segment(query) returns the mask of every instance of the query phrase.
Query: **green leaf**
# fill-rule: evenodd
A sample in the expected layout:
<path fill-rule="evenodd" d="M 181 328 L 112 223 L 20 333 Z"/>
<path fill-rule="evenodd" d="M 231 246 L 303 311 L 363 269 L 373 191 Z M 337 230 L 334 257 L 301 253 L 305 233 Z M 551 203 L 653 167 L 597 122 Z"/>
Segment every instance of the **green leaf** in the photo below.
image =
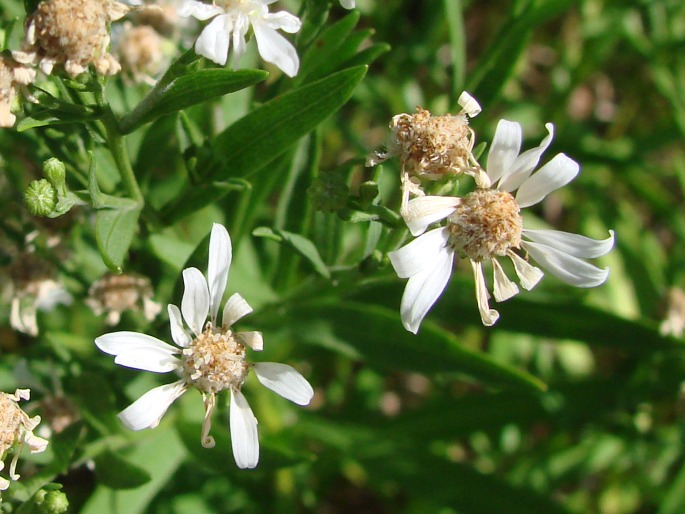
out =
<path fill-rule="evenodd" d="M 105 265 L 112 270 L 118 272 L 122 272 L 123 262 L 133 239 L 141 209 L 134 201 L 128 200 L 126 206 L 118 208 L 104 208 L 97 211 L 95 226 L 96 241 Z"/>
<path fill-rule="evenodd" d="M 160 81 L 134 109 L 131 113 L 123 118 L 120 122 L 120 129 L 123 134 L 129 133 L 144 124 L 164 115 L 171 114 L 196 104 L 204 102 L 253 85 L 266 79 L 269 74 L 264 70 L 235 70 L 215 68 L 195 71 L 175 78 L 168 82 Z"/>
<path fill-rule="evenodd" d="M 16 127 L 18 132 L 23 132 L 32 128 L 48 126 L 61 125 L 75 123 L 79 123 L 90 120 L 97 119 L 100 115 L 94 113 L 88 114 L 68 113 L 53 109 L 46 109 L 34 113 L 20 121 Z"/>
<path fill-rule="evenodd" d="M 330 272 L 321 257 L 315 245 L 308 239 L 301 235 L 283 230 L 273 229 L 266 227 L 258 227 L 251 234 L 256 237 L 265 237 L 281 243 L 285 243 L 309 261 L 317 272 L 329 280 Z"/>
<path fill-rule="evenodd" d="M 221 162 L 215 163 L 211 178 L 217 180 L 224 179 L 228 176 L 237 177 L 246 177 L 262 169 L 294 145 L 299 139 L 313 130 L 326 118 L 346 103 L 355 88 L 365 75 L 367 70 L 367 66 L 360 66 L 341 71 L 320 80 L 271 100 L 238 121 L 216 137 L 211 144 L 213 152 Z"/>
<path fill-rule="evenodd" d="M 133 489 L 148 483 L 151 479 L 151 473 L 111 452 L 104 452 L 95 459 L 96 468 L 96 476 L 101 484 L 112 489 Z"/>
<path fill-rule="evenodd" d="M 491 385 L 521 387 L 534 390 L 543 390 L 547 387 L 537 378 L 522 371 L 495 361 L 486 355 L 463 346 L 453 334 L 425 321 L 419 335 L 411 334 L 403 328 L 398 311 L 372 304 L 335 300 L 318 300 L 314 303 L 299 304 L 288 309 L 285 315 L 292 325 L 295 319 L 300 330 L 313 321 L 326 320 L 336 336 L 354 348 L 368 361 L 382 368 L 402 369 L 422 373 L 451 372 L 464 373 Z"/>

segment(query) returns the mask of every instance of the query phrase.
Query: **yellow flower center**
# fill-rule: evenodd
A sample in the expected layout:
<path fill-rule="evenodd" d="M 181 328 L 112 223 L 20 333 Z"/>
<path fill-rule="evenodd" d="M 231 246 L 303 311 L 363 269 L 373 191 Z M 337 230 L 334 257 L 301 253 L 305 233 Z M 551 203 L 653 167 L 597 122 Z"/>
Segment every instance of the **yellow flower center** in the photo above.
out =
<path fill-rule="evenodd" d="M 230 387 L 239 389 L 246 378 L 249 368 L 245 359 L 246 351 L 245 346 L 236 339 L 230 330 L 215 332 L 210 325 L 202 334 L 192 341 L 189 347 L 183 350 L 183 373 L 186 381 L 205 393 L 216 393 Z"/>
<path fill-rule="evenodd" d="M 518 248 L 521 240 L 522 224 L 522 218 L 520 214 L 520 208 L 512 195 L 506 192 L 487 189 L 479 189 L 466 196 L 449 219 L 450 243 L 457 252 L 474 261 L 480 262 L 493 257 L 505 255 L 510 248 Z"/>

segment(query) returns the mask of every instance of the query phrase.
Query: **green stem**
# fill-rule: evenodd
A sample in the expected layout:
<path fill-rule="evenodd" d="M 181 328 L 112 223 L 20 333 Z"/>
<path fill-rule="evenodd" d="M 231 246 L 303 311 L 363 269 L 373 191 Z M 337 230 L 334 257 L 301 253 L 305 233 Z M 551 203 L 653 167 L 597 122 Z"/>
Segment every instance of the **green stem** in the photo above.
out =
<path fill-rule="evenodd" d="M 124 137 L 121 133 L 118 123 L 104 96 L 104 87 L 95 92 L 95 98 L 98 105 L 103 111 L 103 116 L 101 120 L 104 126 L 109 149 L 114 159 L 121 176 L 124 185 L 130 197 L 142 206 L 145 202 L 134 173 L 127 150 Z"/>

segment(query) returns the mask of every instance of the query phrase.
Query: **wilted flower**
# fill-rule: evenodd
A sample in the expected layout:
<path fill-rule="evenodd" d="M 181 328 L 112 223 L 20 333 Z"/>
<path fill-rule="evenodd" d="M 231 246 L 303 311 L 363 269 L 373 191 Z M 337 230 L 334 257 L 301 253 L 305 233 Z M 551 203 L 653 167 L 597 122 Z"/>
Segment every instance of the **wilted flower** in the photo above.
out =
<path fill-rule="evenodd" d="M 115 326 L 119 321 L 122 313 L 126 310 L 140 311 L 148 321 L 152 321 L 161 311 L 161 305 L 152 300 L 153 291 L 149 278 L 128 274 L 117 275 L 113 274 L 107 274 L 96 281 L 89 289 L 89 296 L 86 302 L 93 310 L 97 316 L 106 312 L 106 324 Z"/>
<path fill-rule="evenodd" d="M 151 85 L 155 83 L 154 76 L 160 73 L 165 64 L 164 39 L 151 26 L 145 25 L 136 26 L 126 23 L 116 42 L 117 51 L 122 68 L 124 77 L 136 83 L 146 83 Z"/>
<path fill-rule="evenodd" d="M 68 75 L 74 77 L 86 71 L 91 63 L 94 67 L 96 72 L 101 75 L 112 75 L 120 70 L 119 63 L 106 51 L 110 41 L 109 26 L 111 22 L 122 17 L 129 9 L 126 5 L 112 0 L 43 0 L 26 20 L 25 51 L 12 53 L 16 60 L 25 64 L 38 64 L 44 73 L 50 74 L 55 64 L 62 64 Z"/>
<path fill-rule="evenodd" d="M 56 271 L 52 265 L 32 252 L 25 252 L 18 255 L 9 267 L 9 275 L 13 288 L 10 318 L 10 322 L 13 328 L 34 337 L 38 334 L 37 317 L 37 310 L 49 311 L 55 308 L 58 304 L 71 304 L 72 297 L 61 283 L 57 281 Z"/>
<path fill-rule="evenodd" d="M 497 301 L 503 301 L 517 294 L 519 288 L 507 277 L 497 258 L 506 256 L 510 258 L 522 287 L 531 290 L 544 275 L 541 271 L 529 263 L 525 257 L 529 255 L 539 264 L 566 283 L 579 287 L 592 287 L 603 284 L 610 270 L 597 268 L 583 260 L 603 256 L 613 248 L 613 231 L 608 239 L 600 241 L 561 231 L 524 229 L 520 209 L 537 204 L 548 194 L 573 180 L 579 171 L 578 164 L 563 154 L 558 154 L 535 173 L 533 172 L 553 136 L 553 125 L 546 125 L 549 134 L 538 147 L 519 154 L 521 143 L 521 128 L 518 123 L 500 120 L 488 158 L 486 171 L 480 169 L 475 172 L 477 189 L 464 198 L 427 196 L 416 198 L 409 202 L 405 220 L 413 235 L 422 235 L 402 248 L 388 255 L 399 277 L 409 279 L 401 303 L 402 320 L 406 329 L 416 334 L 423 318 L 442 292 L 451 274 L 455 254 L 469 259 L 474 274 L 477 301 L 483 324 L 491 327 L 500 315 L 488 306 L 489 295 L 482 266 L 484 261 L 492 261 L 494 276 L 494 296 Z M 447 225 L 424 233 L 428 225 L 447 218 Z M 517 251 L 525 252 L 523 257 Z"/>
<path fill-rule="evenodd" d="M 419 107 L 416 114 L 400 114 L 393 117 L 390 127 L 393 133 L 387 144 L 386 152 L 376 152 L 367 159 L 366 166 L 374 166 L 392 157 L 399 158 L 402 173 L 402 212 L 405 212 L 409 194 L 422 197 L 423 193 L 420 187 L 422 179 L 437 180 L 447 175 L 459 175 L 468 170 L 475 162 L 471 153 L 475 139 L 474 134 L 468 123 L 469 118 L 477 115 L 481 109 L 476 100 L 464 91 L 459 97 L 458 102 L 462 109 L 458 114 L 434 116 L 428 111 Z"/>
<path fill-rule="evenodd" d="M 669 289 L 668 298 L 668 310 L 665 318 L 660 325 L 659 330 L 662 335 L 671 335 L 677 337 L 681 337 L 685 332 L 685 291 L 676 287 Z"/>
<path fill-rule="evenodd" d="M 279 34 L 277 30 L 294 33 L 300 30 L 301 23 L 298 17 L 286 12 L 268 13 L 268 5 L 276 0 L 215 0 L 211 5 L 194 0 L 186 0 L 179 10 L 179 16 L 191 16 L 202 21 L 214 18 L 203 30 L 195 44 L 195 52 L 223 66 L 227 62 L 231 39 L 233 39 L 233 63 L 235 68 L 246 49 L 246 34 L 251 25 L 255 36 L 259 53 L 264 60 L 277 66 L 288 76 L 293 77 L 297 74 L 299 67 L 299 58 L 295 48 L 289 41 Z"/>
<path fill-rule="evenodd" d="M 177 348 L 151 336 L 132 332 L 115 332 L 98 337 L 94 342 L 104 352 L 116 356 L 115 361 L 119 365 L 160 373 L 175 371 L 180 377 L 178 381 L 152 389 L 119 414 L 124 425 L 133 430 L 156 427 L 172 402 L 192 386 L 202 393 L 205 409 L 205 419 L 202 430 L 202 444 L 206 447 L 214 447 L 214 439 L 209 435 L 216 394 L 224 390 L 230 391 L 230 427 L 234 457 L 239 468 L 255 468 L 259 458 L 259 445 L 256 420 L 241 390 L 250 369 L 254 370 L 258 379 L 263 385 L 299 405 L 308 405 L 314 393 L 309 383 L 293 368 L 283 364 L 266 362 L 250 364 L 246 359 L 246 345 L 258 352 L 263 347 L 262 335 L 258 332 L 235 332 L 231 330 L 232 324 L 253 311 L 244 298 L 237 293 L 231 296 L 225 304 L 221 322 L 217 325 L 217 316 L 225 288 L 232 256 L 231 240 L 223 225 L 214 224 L 210 240 L 208 274 L 207 280 L 197 268 L 188 268 L 183 271 L 185 289 L 180 310 L 174 305 L 168 305 L 172 337 Z M 183 319 L 191 330 L 189 334 L 184 328 Z"/>
<path fill-rule="evenodd" d="M 18 92 L 22 86 L 29 85 L 35 81 L 35 70 L 23 65 L 4 55 L 0 54 L 0 127 L 6 128 L 13 126 L 16 120 L 16 116 L 12 112 L 13 105 Z"/>
<path fill-rule="evenodd" d="M 17 481 L 20 477 L 16 472 L 16 466 L 23 446 L 27 445 L 32 453 L 43 452 L 46 448 L 48 441 L 33 434 L 33 431 L 41 421 L 40 415 L 31 418 L 19 407 L 18 401 L 30 399 L 30 389 L 17 389 L 14 394 L 0 393 L 0 470 L 3 470 L 5 465 L 4 460 L 8 451 L 13 449 L 14 453 L 9 470 L 9 476 L 12 481 Z M 0 476 L 0 491 L 5 490 L 9 487 L 10 481 Z"/>

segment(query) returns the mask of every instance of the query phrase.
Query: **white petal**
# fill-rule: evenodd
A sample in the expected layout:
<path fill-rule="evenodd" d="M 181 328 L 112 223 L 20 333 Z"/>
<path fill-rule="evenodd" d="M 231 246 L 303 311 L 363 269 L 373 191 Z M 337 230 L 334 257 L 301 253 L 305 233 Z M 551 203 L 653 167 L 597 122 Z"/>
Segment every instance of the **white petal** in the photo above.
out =
<path fill-rule="evenodd" d="M 300 373 L 290 366 L 281 363 L 263 362 L 261 363 L 255 363 L 253 366 L 258 379 L 264 386 L 285 398 L 299 405 L 308 405 L 312 398 L 314 393 L 312 387 L 309 383 Z"/>
<path fill-rule="evenodd" d="M 437 252 L 436 259 L 430 267 L 410 277 L 406 285 L 403 295 L 400 308 L 401 318 L 405 329 L 416 334 L 424 317 L 444 290 L 451 275 L 452 271 L 454 252 L 450 247 L 443 247 Z"/>
<path fill-rule="evenodd" d="M 237 70 L 239 61 L 246 51 L 246 35 L 250 25 L 249 19 L 245 14 L 240 14 L 235 17 L 233 31 L 233 43 L 234 47 L 233 54 L 233 65 Z"/>
<path fill-rule="evenodd" d="M 94 339 L 96 346 L 102 351 L 108 354 L 116 356 L 120 354 L 133 351 L 150 349 L 159 351 L 171 355 L 180 353 L 179 349 L 156 338 L 145 334 L 127 331 L 122 331 L 105 334 Z"/>
<path fill-rule="evenodd" d="M 172 383 L 157 387 L 149 391 L 120 413 L 117 415 L 125 426 L 131 430 L 141 430 L 147 428 L 153 428 L 157 426 L 170 405 L 186 390 L 186 386 L 183 381 L 179 381 Z"/>
<path fill-rule="evenodd" d="M 584 236 L 561 231 L 549 230 L 535 230 L 523 229 L 523 235 L 534 242 L 541 243 L 554 248 L 575 257 L 588 259 L 602 256 L 606 254 L 613 248 L 614 242 L 614 232 L 610 230 L 610 237 L 604 240 L 597 240 Z"/>
<path fill-rule="evenodd" d="M 206 280 L 200 271 L 196 268 L 188 268 L 183 271 L 184 287 L 185 287 L 181 305 L 184 320 L 195 336 L 199 336 L 202 331 L 209 309 L 209 293 Z"/>
<path fill-rule="evenodd" d="M 212 322 L 215 324 L 218 311 L 225 289 L 232 258 L 232 247 L 230 237 L 225 227 L 214 222 L 211 233 L 209 248 L 208 271 L 208 278 L 210 301 L 210 314 Z"/>
<path fill-rule="evenodd" d="M 263 337 L 261 332 L 255 331 L 249 331 L 247 332 L 240 332 L 236 334 L 236 335 L 242 343 L 248 346 L 255 351 L 263 351 Z"/>
<path fill-rule="evenodd" d="M 527 179 L 538 164 L 541 156 L 550 144 L 554 134 L 554 128 L 552 124 L 548 122 L 545 126 L 548 131 L 548 135 L 543 139 L 539 146 L 528 150 L 522 153 L 517 157 L 512 165 L 507 177 L 500 183 L 498 189 L 503 191 L 510 192 L 516 189 Z"/>
<path fill-rule="evenodd" d="M 453 213 L 461 201 L 461 199 L 456 197 L 428 196 L 423 196 L 414 198 L 408 202 L 405 212 L 403 214 L 404 219 L 409 229 L 414 236 L 422 234 L 430 224 L 448 217 Z"/>
<path fill-rule="evenodd" d="M 224 11 L 222 8 L 215 5 L 206 4 L 202 2 L 191 0 L 187 0 L 177 9 L 177 14 L 182 17 L 193 17 L 199 20 L 206 20 L 210 18 L 223 13 Z"/>
<path fill-rule="evenodd" d="M 487 161 L 487 173 L 493 185 L 500 179 L 506 178 L 520 150 L 522 138 L 520 124 L 502 119 L 498 123 Z"/>
<path fill-rule="evenodd" d="M 542 278 L 544 275 L 542 271 L 529 263 L 516 253 L 510 250 L 507 254 L 511 259 L 522 287 L 527 290 L 532 290 Z"/>
<path fill-rule="evenodd" d="M 243 317 L 253 312 L 252 308 L 240 294 L 234 293 L 227 301 L 223 310 L 222 323 L 222 327 L 227 329 Z"/>
<path fill-rule="evenodd" d="M 286 39 L 265 23 L 260 20 L 253 19 L 252 24 L 259 52 L 259 53 L 264 60 L 275 65 L 290 77 L 294 77 L 297 73 L 299 69 L 299 59 L 295 47 Z"/>
<path fill-rule="evenodd" d="M 476 291 L 477 304 L 481 317 L 482 322 L 484 326 L 492 326 L 499 319 L 499 312 L 489 307 L 489 295 L 486 284 L 481 262 L 475 262 L 470 260 L 474 276 Z"/>
<path fill-rule="evenodd" d="M 493 290 L 495 299 L 498 303 L 504 301 L 514 296 L 519 293 L 519 290 L 515 283 L 508 278 L 497 259 L 492 259 L 494 285 Z"/>
<path fill-rule="evenodd" d="M 256 467 L 259 459 L 259 444 L 257 426 L 257 421 L 243 394 L 238 390 L 231 390 L 230 411 L 230 427 L 233 453 L 237 466 L 242 469 Z"/>
<path fill-rule="evenodd" d="M 203 29 L 195 44 L 195 50 L 197 54 L 203 56 L 220 65 L 226 65 L 230 43 L 230 35 L 233 25 L 229 15 L 219 15 Z"/>
<path fill-rule="evenodd" d="M 168 304 L 168 313 L 170 322 L 171 336 L 175 343 L 180 347 L 184 348 L 188 346 L 192 340 L 192 339 L 184 329 L 181 313 L 178 307 L 172 304 Z"/>
<path fill-rule="evenodd" d="M 288 33 L 295 33 L 299 31 L 302 25 L 300 19 L 296 16 L 284 11 L 280 11 L 280 12 L 268 14 L 263 18 L 269 28 L 282 30 Z"/>
<path fill-rule="evenodd" d="M 521 246 L 543 267 L 561 280 L 573 286 L 586 288 L 598 286 L 607 280 L 609 272 L 609 268 L 601 269 L 585 261 L 549 246 L 543 244 L 530 242 L 522 242 Z"/>
<path fill-rule="evenodd" d="M 175 357 L 167 352 L 156 348 L 140 348 L 133 350 L 120 352 L 115 358 L 114 362 L 119 365 L 130 368 L 160 373 L 164 373 L 179 369 L 180 365 L 180 361 Z"/>
<path fill-rule="evenodd" d="M 46 450 L 49 441 L 43 438 L 37 436 L 29 432 L 24 435 L 24 441 L 29 448 L 31 453 L 40 453 Z"/>
<path fill-rule="evenodd" d="M 422 235 L 396 251 L 389 252 L 388 256 L 394 269 L 400 278 L 407 278 L 434 267 L 441 254 L 448 245 L 449 234 L 449 230 L 443 227 L 432 230 Z"/>
<path fill-rule="evenodd" d="M 575 178 L 579 171 L 579 164 L 563 154 L 557 154 L 554 158 L 529 178 L 520 186 L 516 195 L 517 202 L 522 209 L 540 202 L 548 194 L 567 184 Z"/>
<path fill-rule="evenodd" d="M 355 8 L 355 0 L 340 0 L 340 3 L 343 8 L 347 9 L 351 9 Z"/>
<path fill-rule="evenodd" d="M 462 107 L 462 111 L 466 114 L 471 118 L 472 118 L 479 114 L 482 110 L 480 105 L 475 98 L 465 91 L 463 91 L 460 95 L 458 99 L 458 105 Z"/>

